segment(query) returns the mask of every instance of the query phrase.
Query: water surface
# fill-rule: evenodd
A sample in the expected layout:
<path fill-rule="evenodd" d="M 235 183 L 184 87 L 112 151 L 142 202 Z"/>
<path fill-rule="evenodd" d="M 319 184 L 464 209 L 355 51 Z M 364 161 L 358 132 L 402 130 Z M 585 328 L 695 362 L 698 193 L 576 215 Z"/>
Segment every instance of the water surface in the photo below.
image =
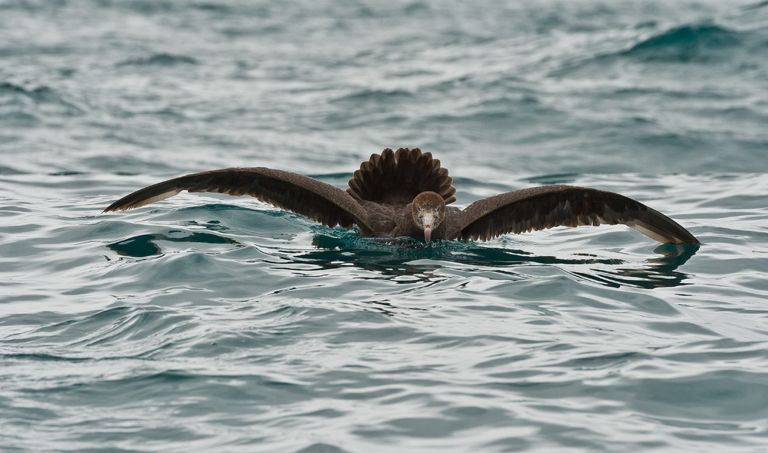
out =
<path fill-rule="evenodd" d="M 768 158 L 768 8 L 765 3 L 705 1 L 364 2 L 293 2 L 0 1 L 0 451 L 248 452 L 489 451 L 571 452 L 682 451 L 760 452 L 768 447 Z M 503 191 L 556 182 L 622 192 L 672 217 L 703 241 L 701 247 L 661 245 L 625 227 L 555 229 L 481 243 L 397 241 L 387 245 L 341 229 L 330 229 L 248 198 L 186 194 L 130 212 L 101 214 L 105 206 L 133 190 L 181 174 L 231 166 L 264 166 L 296 171 L 342 187 L 369 154 L 403 146 L 430 151 L 452 172 L 460 206 Z"/>

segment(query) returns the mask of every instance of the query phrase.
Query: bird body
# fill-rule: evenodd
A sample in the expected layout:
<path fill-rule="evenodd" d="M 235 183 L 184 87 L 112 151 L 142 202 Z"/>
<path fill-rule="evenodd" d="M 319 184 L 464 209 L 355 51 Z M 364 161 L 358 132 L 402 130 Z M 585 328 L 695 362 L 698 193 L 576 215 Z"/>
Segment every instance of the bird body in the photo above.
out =
<path fill-rule="evenodd" d="M 306 176 L 291 172 L 260 167 L 222 169 L 188 175 L 155 184 L 128 195 L 106 208 L 105 212 L 135 208 L 171 197 L 185 190 L 192 192 L 218 192 L 237 196 L 250 195 L 275 206 L 295 212 L 330 227 L 338 225 L 348 230 L 356 225 L 362 237 L 424 237 L 427 243 L 432 239 L 488 240 L 506 233 L 519 233 L 561 226 L 624 224 L 659 242 L 681 244 L 700 244 L 693 235 L 670 218 L 637 201 L 619 194 L 587 188 L 564 185 L 551 185 L 512 191 L 476 201 L 462 210 L 449 205 L 456 200 L 451 178 L 438 160 L 418 149 L 401 148 L 395 152 L 387 148 L 380 154 L 374 154 L 355 171 L 346 191 Z"/>

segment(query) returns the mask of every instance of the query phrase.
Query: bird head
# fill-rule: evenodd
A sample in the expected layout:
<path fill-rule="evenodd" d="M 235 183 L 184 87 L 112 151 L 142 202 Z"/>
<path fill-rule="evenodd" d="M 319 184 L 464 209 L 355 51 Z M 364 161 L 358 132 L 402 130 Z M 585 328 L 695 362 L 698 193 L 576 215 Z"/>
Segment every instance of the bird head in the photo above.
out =
<path fill-rule="evenodd" d="M 423 230 L 426 243 L 430 242 L 432 232 L 438 228 L 445 218 L 445 203 L 442 197 L 438 194 L 434 192 L 422 192 L 412 201 L 412 218 L 416 225 Z"/>

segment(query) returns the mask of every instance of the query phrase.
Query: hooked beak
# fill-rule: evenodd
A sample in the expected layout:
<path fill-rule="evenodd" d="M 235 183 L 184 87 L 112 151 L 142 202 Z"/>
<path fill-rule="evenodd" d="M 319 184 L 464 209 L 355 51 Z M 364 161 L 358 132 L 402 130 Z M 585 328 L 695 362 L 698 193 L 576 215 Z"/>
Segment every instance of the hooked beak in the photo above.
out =
<path fill-rule="evenodd" d="M 428 245 L 430 241 L 432 229 L 434 225 L 434 215 L 430 213 L 425 213 L 422 220 L 425 240 Z"/>

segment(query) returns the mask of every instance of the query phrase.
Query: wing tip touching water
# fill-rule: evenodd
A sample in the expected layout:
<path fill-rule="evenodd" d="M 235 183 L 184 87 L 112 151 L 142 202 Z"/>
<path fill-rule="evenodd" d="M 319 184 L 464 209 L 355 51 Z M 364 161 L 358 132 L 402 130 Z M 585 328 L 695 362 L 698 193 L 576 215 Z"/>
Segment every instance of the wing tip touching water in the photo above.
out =
<path fill-rule="evenodd" d="M 626 221 L 626 225 L 650 238 L 662 243 L 669 244 L 694 245 L 700 245 L 701 243 L 695 236 L 670 218 L 660 213 L 649 208 L 649 212 L 656 214 L 650 222 L 648 218 L 638 218 Z"/>
<path fill-rule="evenodd" d="M 171 186 L 169 188 L 167 182 L 157 185 L 151 186 L 141 189 L 126 196 L 116 201 L 101 212 L 103 213 L 133 209 L 163 200 L 175 196 L 185 189 Z"/>

